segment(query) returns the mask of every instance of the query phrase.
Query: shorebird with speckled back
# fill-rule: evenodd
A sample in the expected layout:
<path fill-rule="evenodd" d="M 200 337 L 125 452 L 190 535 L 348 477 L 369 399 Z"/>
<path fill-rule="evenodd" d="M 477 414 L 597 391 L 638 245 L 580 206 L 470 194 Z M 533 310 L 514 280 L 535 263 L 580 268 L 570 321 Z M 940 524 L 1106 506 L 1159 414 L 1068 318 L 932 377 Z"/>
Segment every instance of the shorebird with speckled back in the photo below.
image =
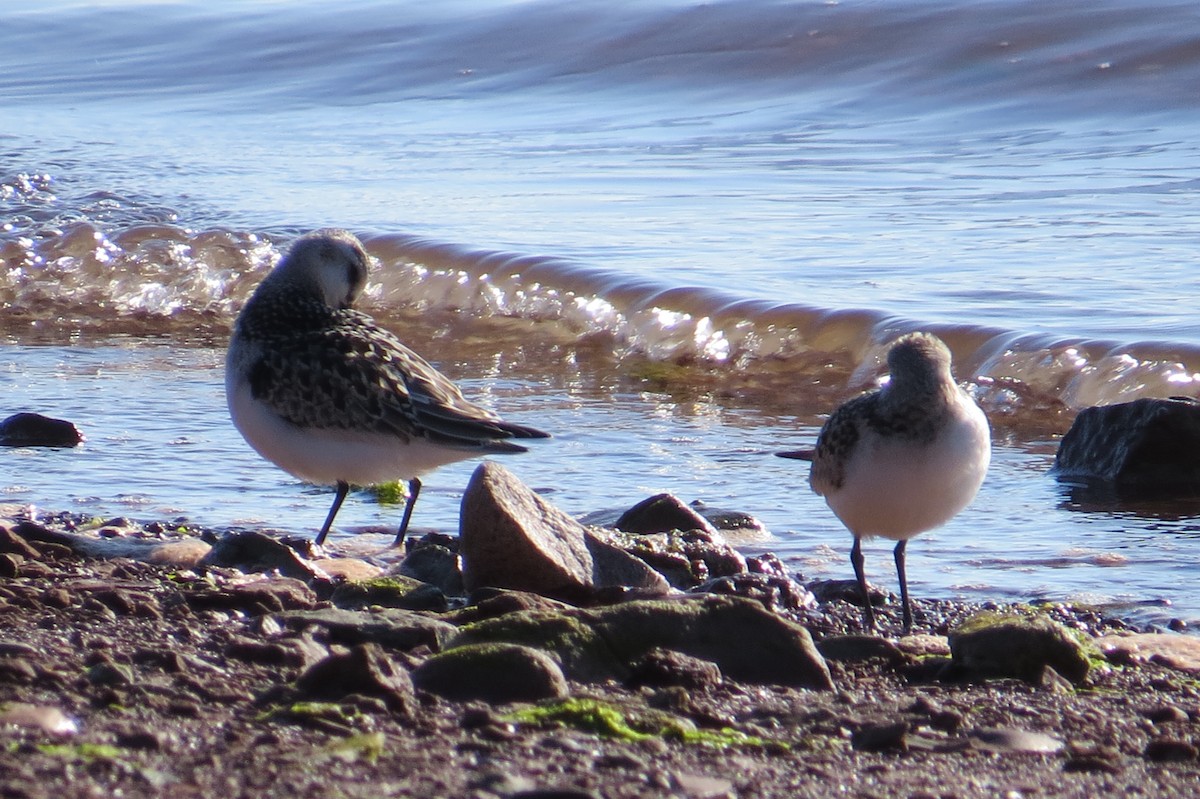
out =
<path fill-rule="evenodd" d="M 539 430 L 503 421 L 497 414 L 465 399 L 459 388 L 367 315 L 351 308 L 367 282 L 369 259 L 359 240 L 344 230 L 323 230 L 300 238 L 259 285 L 238 316 L 225 362 L 227 400 L 233 423 L 254 450 L 289 473 L 310 483 L 336 486 L 335 499 L 315 543 L 322 545 L 351 485 L 367 486 L 397 480 L 408 481 L 408 495 L 395 545 L 403 542 L 421 486 L 420 476 L 439 467 L 475 456 L 528 451 L 508 439 L 549 437 Z"/>
<path fill-rule="evenodd" d="M 929 333 L 912 333 L 897 339 L 887 354 L 890 378 L 884 387 L 850 400 L 836 409 L 821 429 L 814 451 L 777 452 L 780 457 L 813 460 L 809 482 L 853 535 L 851 560 L 863 599 L 866 625 L 874 630 L 875 621 L 863 565 L 862 539 L 879 536 L 898 541 L 894 553 L 902 599 L 904 632 L 911 632 L 912 616 L 905 567 L 906 544 L 910 538 L 948 522 L 976 497 L 991 459 L 990 427 L 982 410 L 952 378 L 950 351 L 942 341 Z"/>

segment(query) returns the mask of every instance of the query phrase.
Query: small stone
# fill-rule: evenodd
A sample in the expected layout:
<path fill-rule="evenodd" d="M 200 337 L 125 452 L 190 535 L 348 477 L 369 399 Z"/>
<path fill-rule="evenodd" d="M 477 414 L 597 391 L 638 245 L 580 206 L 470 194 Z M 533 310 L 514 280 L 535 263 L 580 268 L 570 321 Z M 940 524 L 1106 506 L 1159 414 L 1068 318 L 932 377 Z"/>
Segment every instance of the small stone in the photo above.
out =
<path fill-rule="evenodd" d="M 22 703 L 5 703 L 0 709 L 0 724 L 11 724 L 23 727 L 39 729 L 52 735 L 67 736 L 76 734 L 79 730 L 78 724 L 72 719 L 64 714 L 59 708 Z"/>
<path fill-rule="evenodd" d="M 1189 714 L 1181 708 L 1173 705 L 1162 705 L 1144 711 L 1143 715 L 1154 724 L 1163 724 L 1177 722 L 1185 722 L 1189 721 Z"/>
<path fill-rule="evenodd" d="M 906 721 L 880 721 L 862 724 L 852 731 L 851 738 L 851 744 L 855 750 L 870 752 L 882 752 L 886 751 L 901 752 L 907 751 L 908 745 L 906 737 L 910 727 Z"/>
<path fill-rule="evenodd" d="M 976 748 L 997 753 L 1031 753 L 1052 754 L 1062 751 L 1065 745 L 1060 739 L 1046 734 L 1026 730 L 1007 728 L 987 728 L 974 731 L 970 737 Z"/>
<path fill-rule="evenodd" d="M 1116 662 L 1153 662 L 1176 670 L 1200 675 L 1200 637 L 1161 633 L 1149 633 L 1123 636 L 1106 636 L 1097 640 L 1097 645 L 1109 660 Z"/>
<path fill-rule="evenodd" d="M 675 772 L 670 775 L 673 787 L 691 799 L 717 799 L 728 796 L 732 796 L 733 788 L 733 783 L 730 779 L 682 772 Z"/>
<path fill-rule="evenodd" d="M 881 637 L 864 635 L 843 635 L 825 638 L 817 644 L 817 648 L 825 659 L 830 661 L 857 662 L 871 660 L 880 660 L 889 665 L 896 665 L 905 661 L 905 657 L 897 645 Z"/>
<path fill-rule="evenodd" d="M 1144 751 L 1144 758 L 1153 762 L 1191 762 L 1200 758 L 1200 750 L 1190 742 L 1168 738 L 1159 738 L 1149 742 Z"/>
<path fill-rule="evenodd" d="M 397 666 L 377 644 L 368 643 L 355 646 L 346 654 L 333 654 L 312 665 L 300 675 L 295 686 L 304 693 L 321 698 L 338 699 L 353 694 L 382 697 L 394 710 L 407 711 L 411 705 L 413 689 L 412 681 L 407 671 Z"/>
<path fill-rule="evenodd" d="M 25 559 L 35 560 L 40 557 L 39 551 L 32 546 L 22 537 L 4 525 L 0 525 L 0 553 L 9 553 Z"/>
<path fill-rule="evenodd" d="M 721 684 L 723 680 L 719 667 L 713 662 L 689 656 L 679 652 L 661 648 L 655 648 L 633 664 L 627 684 L 634 688 L 643 686 L 658 687 L 679 686 L 692 690 L 702 690 Z"/>

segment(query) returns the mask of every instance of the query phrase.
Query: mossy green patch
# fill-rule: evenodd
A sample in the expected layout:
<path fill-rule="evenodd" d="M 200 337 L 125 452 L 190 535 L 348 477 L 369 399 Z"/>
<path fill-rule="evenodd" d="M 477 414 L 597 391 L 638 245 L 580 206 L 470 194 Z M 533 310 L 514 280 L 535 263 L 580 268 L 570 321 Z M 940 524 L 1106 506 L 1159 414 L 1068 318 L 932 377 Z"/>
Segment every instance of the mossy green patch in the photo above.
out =
<path fill-rule="evenodd" d="M 554 659 L 569 678 L 587 682 L 623 678 L 629 673 L 624 663 L 617 658 L 603 637 L 584 621 L 565 612 L 533 610 L 511 613 L 462 626 L 447 646 L 447 650 L 470 644 L 497 643 L 519 644 L 543 651 Z"/>
<path fill-rule="evenodd" d="M 386 748 L 386 736 L 381 731 L 351 735 L 336 741 L 324 748 L 320 755 L 329 759 L 336 759 L 346 763 L 363 762 L 371 764 L 375 763 Z"/>
<path fill-rule="evenodd" d="M 351 728 L 361 719 L 362 714 L 356 710 L 336 703 L 311 701 L 313 702 L 297 702 L 287 705 L 272 707 L 260 714 L 256 720 L 261 721 L 279 721 L 316 723 L 323 725 Z"/>
<path fill-rule="evenodd" d="M 378 503 L 382 505 L 396 505 L 405 502 L 407 498 L 407 485 L 402 481 L 393 481 L 373 485 L 366 489 L 369 493 L 373 495 Z"/>
<path fill-rule="evenodd" d="M 37 746 L 38 751 L 44 754 L 64 759 L 91 762 L 102 760 L 114 761 L 122 758 L 123 754 L 122 750 L 115 746 L 105 744 L 85 743 L 77 744 L 41 744 Z"/>
<path fill-rule="evenodd" d="M 698 730 L 691 721 L 651 708 L 623 709 L 595 698 L 574 698 L 521 710 L 506 717 L 516 723 L 538 725 L 556 724 L 606 737 L 635 742 L 658 738 L 676 739 L 684 743 L 724 748 L 734 746 L 787 746 L 728 728 L 717 730 Z"/>

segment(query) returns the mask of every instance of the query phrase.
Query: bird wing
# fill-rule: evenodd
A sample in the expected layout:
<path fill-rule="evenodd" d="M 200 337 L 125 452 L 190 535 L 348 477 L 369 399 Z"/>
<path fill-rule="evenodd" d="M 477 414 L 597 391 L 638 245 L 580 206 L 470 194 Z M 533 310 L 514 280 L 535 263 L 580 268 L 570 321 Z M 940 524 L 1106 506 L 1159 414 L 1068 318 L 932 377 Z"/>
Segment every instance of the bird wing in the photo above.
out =
<path fill-rule="evenodd" d="M 816 493 L 823 495 L 840 488 L 844 483 L 847 464 L 861 436 L 864 427 L 872 415 L 879 401 L 879 392 L 871 392 L 852 399 L 840 405 L 828 419 L 820 431 L 813 456 L 813 463 L 810 473 L 810 485 Z"/>
<path fill-rule="evenodd" d="M 547 437 L 541 431 L 505 422 L 495 413 L 466 399 L 456 385 L 387 331 L 377 326 L 366 316 L 353 311 L 341 311 L 336 325 L 292 335 L 265 344 L 259 361 L 251 368 L 251 393 L 285 419 L 299 426 L 322 428 L 351 428 L 392 435 L 404 442 L 423 437 L 446 446 L 494 452 L 524 451 L 523 447 L 499 440 L 512 437 Z"/>

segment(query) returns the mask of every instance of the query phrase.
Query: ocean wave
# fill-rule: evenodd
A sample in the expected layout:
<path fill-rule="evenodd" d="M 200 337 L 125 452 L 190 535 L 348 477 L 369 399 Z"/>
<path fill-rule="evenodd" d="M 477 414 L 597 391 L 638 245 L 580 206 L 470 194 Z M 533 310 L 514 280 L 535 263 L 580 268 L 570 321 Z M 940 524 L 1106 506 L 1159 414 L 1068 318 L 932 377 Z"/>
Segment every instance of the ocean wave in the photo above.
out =
<path fill-rule="evenodd" d="M 635 361 L 690 367 L 680 372 L 645 371 L 656 379 L 712 389 L 715 378 L 725 390 L 764 398 L 804 386 L 834 394 L 872 387 L 882 373 L 888 344 L 904 332 L 923 329 L 940 335 L 955 353 L 958 377 L 968 383 L 995 420 L 1054 428 L 1072 409 L 1148 396 L 1194 395 L 1200 382 L 1200 348 L 1168 341 L 1121 342 L 1079 339 L 979 326 L 906 319 L 872 309 L 820 307 L 778 302 L 716 289 L 681 286 L 552 257 L 482 250 L 410 236 L 377 233 L 363 238 L 378 263 L 362 307 L 397 329 L 426 329 L 452 319 L 456 338 L 474 338 L 476 350 L 497 352 L 538 339 L 545 345 L 586 347 L 610 363 Z M 6 310 L 0 332 L 16 341 L 167 335 L 204 344 L 222 341 L 241 303 L 278 257 L 281 244 L 262 234 L 215 229 L 192 231 L 172 225 L 146 223 L 108 232 L 90 223 L 77 223 L 37 238 L 0 236 L 0 253 L 7 268 L 0 276 L 0 303 Z M 523 324 L 504 333 L 495 320 L 518 320 Z"/>

